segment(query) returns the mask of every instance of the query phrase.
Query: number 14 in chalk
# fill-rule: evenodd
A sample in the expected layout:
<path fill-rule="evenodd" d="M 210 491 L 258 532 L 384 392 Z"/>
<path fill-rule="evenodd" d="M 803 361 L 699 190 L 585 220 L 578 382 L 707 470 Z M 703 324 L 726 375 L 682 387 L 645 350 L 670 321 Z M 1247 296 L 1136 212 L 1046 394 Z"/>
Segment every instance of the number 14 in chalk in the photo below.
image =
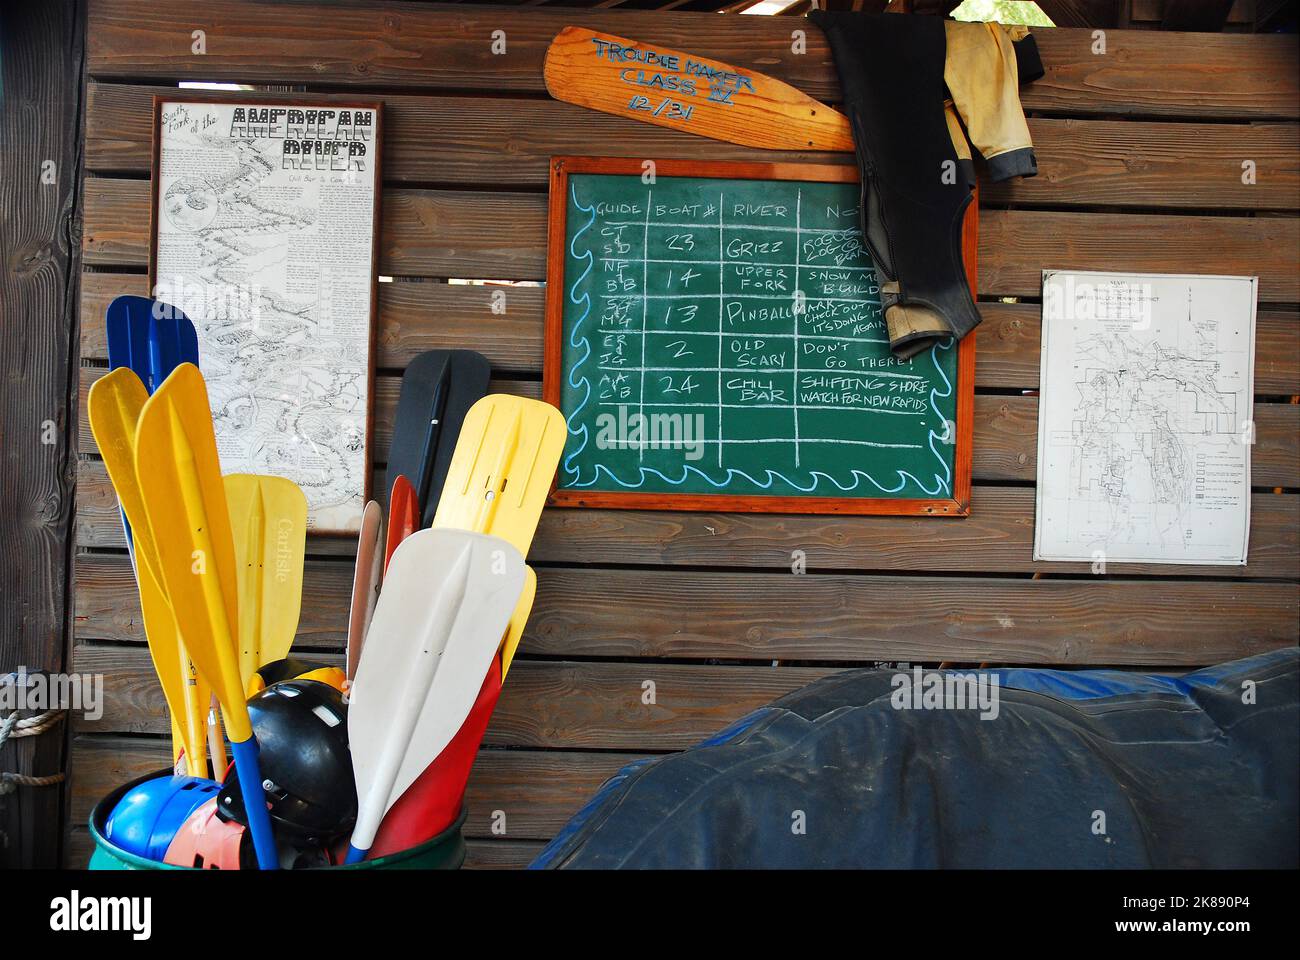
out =
<path fill-rule="evenodd" d="M 629 109 L 650 112 L 654 117 L 662 116 L 669 119 L 676 119 L 689 120 L 694 108 L 683 104 L 670 98 L 666 98 L 657 106 L 653 105 L 648 97 L 641 95 L 636 95 L 629 101 Z"/>

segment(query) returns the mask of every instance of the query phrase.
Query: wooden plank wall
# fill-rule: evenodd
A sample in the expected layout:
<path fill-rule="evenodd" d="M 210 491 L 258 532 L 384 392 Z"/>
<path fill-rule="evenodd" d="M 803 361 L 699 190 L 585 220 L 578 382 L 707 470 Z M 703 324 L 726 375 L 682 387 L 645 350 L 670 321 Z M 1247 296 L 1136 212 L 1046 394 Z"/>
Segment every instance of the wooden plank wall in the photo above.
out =
<path fill-rule="evenodd" d="M 1294 37 L 1107 32 L 1105 54 L 1095 54 L 1090 30 L 1040 30 L 1047 76 L 1024 93 L 1041 168 L 1038 179 L 983 188 L 973 515 L 962 521 L 548 509 L 530 555 L 541 577 L 537 605 L 469 789 L 472 864 L 524 864 L 608 774 L 633 757 L 684 748 L 752 709 L 837 667 L 891 661 L 1191 667 L 1296 643 L 1300 596 L 1300 405 L 1300 269 L 1300 105 Z M 547 98 L 540 70 L 546 43 L 571 22 L 764 70 L 833 103 L 839 94 L 828 48 L 817 29 L 799 19 L 373 2 L 261 4 L 239 0 L 91 0 L 89 18 L 81 389 L 104 372 L 103 306 L 118 293 L 146 293 L 150 95 L 183 80 L 293 85 L 330 94 L 383 96 L 387 108 L 381 273 L 396 279 L 380 286 L 377 451 L 386 452 L 401 369 L 418 350 L 471 346 L 491 358 L 501 390 L 537 395 L 542 347 L 542 289 L 511 288 L 506 316 L 491 314 L 488 288 L 445 283 L 448 278 L 544 280 L 547 157 L 554 153 L 843 162 L 849 158 L 758 153 L 586 111 Z M 1041 269 L 1047 267 L 1260 275 L 1252 556 L 1247 568 L 1121 566 L 1095 577 L 1085 564 L 1035 564 L 1032 554 Z M 150 671 L 112 493 L 83 422 L 77 514 L 75 664 L 108 674 L 109 710 L 74 739 L 73 855 L 84 854 L 83 822 L 91 802 L 119 781 L 164 762 L 166 717 Z M 337 659 L 344 629 L 352 546 L 343 540 L 312 540 L 299 645 Z M 807 29 L 807 54 L 791 53 L 791 30 Z M 806 553 L 808 575 L 789 574 L 793 551 Z M 506 811 L 507 835 L 491 835 L 492 811 Z M 193 30 L 205 30 L 207 55 L 191 54 Z M 1242 184 L 1242 161 L 1255 161 L 1258 182 Z M 657 703 L 642 704 L 643 681 L 656 682 Z M 491 36 L 506 31 L 507 53 L 492 54 Z"/>
<path fill-rule="evenodd" d="M 71 614 L 69 553 L 77 463 L 75 453 L 76 392 L 75 343 L 79 257 L 76 220 L 81 182 L 79 128 L 84 57 L 84 9 L 78 0 L 38 4 L 0 4 L 0 367 L 0 497 L 5 509 L 0 525 L 0 671 L 64 671 Z M 22 785 L 0 795 L 0 869 L 57 867 L 62 829 L 62 785 Z M 38 736 L 9 739 L 0 750 L 0 770 L 28 777 L 55 777 L 65 768 L 67 726 L 59 723 Z"/>

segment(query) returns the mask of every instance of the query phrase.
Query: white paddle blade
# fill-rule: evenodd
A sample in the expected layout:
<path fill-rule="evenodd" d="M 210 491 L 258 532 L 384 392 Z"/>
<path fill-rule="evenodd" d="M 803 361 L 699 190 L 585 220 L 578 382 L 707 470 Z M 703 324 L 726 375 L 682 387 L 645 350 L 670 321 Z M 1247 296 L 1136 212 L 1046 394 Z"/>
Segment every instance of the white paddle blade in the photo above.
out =
<path fill-rule="evenodd" d="M 359 807 L 351 845 L 359 850 L 368 850 L 384 814 L 451 741 L 473 705 L 521 593 L 525 575 L 522 554 L 508 542 L 497 537 L 451 529 L 423 529 L 401 542 L 390 562 L 350 692 L 348 726 Z"/>

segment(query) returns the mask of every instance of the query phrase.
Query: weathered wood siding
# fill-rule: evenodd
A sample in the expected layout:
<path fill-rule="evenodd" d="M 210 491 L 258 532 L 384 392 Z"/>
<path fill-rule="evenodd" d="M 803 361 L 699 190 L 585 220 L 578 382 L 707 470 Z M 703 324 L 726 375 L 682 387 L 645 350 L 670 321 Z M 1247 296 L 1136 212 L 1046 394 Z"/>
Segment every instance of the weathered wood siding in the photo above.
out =
<path fill-rule="evenodd" d="M 837 667 L 883 660 L 1191 667 L 1296 643 L 1300 601 L 1300 374 L 1300 90 L 1294 37 L 1107 31 L 1107 53 L 1094 54 L 1091 30 L 1039 30 L 1047 76 L 1024 92 L 1042 171 L 1036 180 L 983 187 L 973 513 L 966 521 L 548 509 L 530 555 L 541 580 L 535 611 L 470 785 L 471 863 L 496 866 L 525 863 L 608 774 L 633 757 L 683 748 L 759 705 Z M 447 278 L 544 280 L 546 159 L 553 153 L 846 162 L 848 157 L 750 151 L 575 108 L 546 97 L 540 67 L 547 42 L 565 24 L 576 23 L 761 69 L 832 103 L 839 97 L 829 51 L 815 26 L 786 18 L 359 2 L 278 4 L 223 0 L 91 0 L 88 33 L 81 359 L 81 394 L 105 369 L 102 311 L 113 295 L 146 292 L 150 96 L 183 80 L 274 84 L 386 101 L 381 272 L 397 279 L 381 286 L 376 451 L 386 452 L 401 368 L 421 349 L 470 346 L 491 358 L 501 390 L 537 396 L 540 378 L 543 290 L 511 288 L 506 316 L 489 311 L 489 288 L 445 284 Z M 1253 274 L 1261 276 L 1251 561 L 1246 568 L 1119 566 L 1097 577 L 1084 565 L 1032 561 L 1041 270 L 1045 267 Z M 108 674 L 111 709 L 74 738 L 72 858 L 85 855 L 82 824 L 92 801 L 118 782 L 165 762 L 166 714 L 150 668 L 112 492 L 83 421 L 78 451 L 75 665 Z M 352 545 L 343 539 L 312 540 L 299 645 L 337 660 L 345 627 Z M 508 836 L 491 836 L 491 811 L 507 812 Z M 808 30 L 808 53 L 791 53 L 791 30 Z M 794 550 L 807 553 L 808 575 L 788 573 Z M 641 705 L 643 680 L 657 682 L 657 705 Z M 491 32 L 506 30 L 507 54 L 491 54 Z M 192 31 L 205 30 L 207 55 L 191 54 Z M 1257 184 L 1241 182 L 1243 160 L 1256 162 Z"/>
<path fill-rule="evenodd" d="M 0 525 L 0 671 L 65 671 L 70 619 L 69 554 L 77 464 L 75 446 L 77 384 L 75 365 L 79 261 L 77 201 L 81 178 L 79 135 L 84 58 L 83 5 L 76 0 L 36 4 L 0 4 L 0 368 L 0 499 L 6 514 Z M 58 866 L 64 787 L 56 784 L 20 786 L 0 796 L 0 869 Z M 0 771 L 30 777 L 55 777 L 65 766 L 68 727 L 60 723 L 36 736 L 9 739 L 0 750 Z"/>

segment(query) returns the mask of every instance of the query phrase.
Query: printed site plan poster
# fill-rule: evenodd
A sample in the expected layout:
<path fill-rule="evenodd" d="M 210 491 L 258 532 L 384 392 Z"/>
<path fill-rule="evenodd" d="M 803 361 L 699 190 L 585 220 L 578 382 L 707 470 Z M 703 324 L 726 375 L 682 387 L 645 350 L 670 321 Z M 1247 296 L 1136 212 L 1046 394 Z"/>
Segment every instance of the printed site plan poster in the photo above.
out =
<path fill-rule="evenodd" d="M 1044 271 L 1035 559 L 1110 562 L 1245 564 L 1247 556 L 1249 520 L 1256 278 Z"/>
<path fill-rule="evenodd" d="M 155 100 L 154 248 L 150 274 L 155 298 L 184 310 L 197 328 L 201 369 L 207 382 L 223 474 L 246 472 L 286 477 L 302 487 L 309 503 L 309 527 L 318 533 L 358 529 L 368 490 L 368 423 L 370 419 L 380 112 L 377 104 L 358 106 L 163 100 Z"/>

